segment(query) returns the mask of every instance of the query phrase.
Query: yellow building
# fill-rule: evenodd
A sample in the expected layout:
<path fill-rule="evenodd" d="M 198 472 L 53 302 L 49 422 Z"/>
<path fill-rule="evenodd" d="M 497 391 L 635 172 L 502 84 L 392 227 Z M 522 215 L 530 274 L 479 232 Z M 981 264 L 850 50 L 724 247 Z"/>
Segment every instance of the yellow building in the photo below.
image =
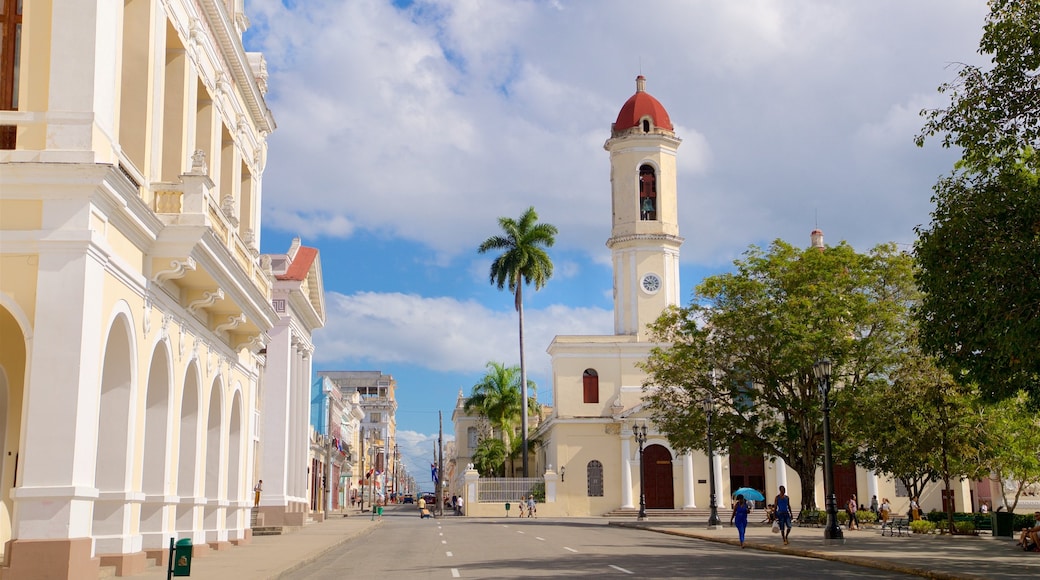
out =
<path fill-rule="evenodd" d="M 3 578 L 97 578 L 103 565 L 124 576 L 142 570 L 150 560 L 163 561 L 171 538 L 191 538 L 197 553 L 248 540 L 256 443 L 254 424 L 265 334 L 279 318 L 271 302 L 271 274 L 259 261 L 260 202 L 267 136 L 276 126 L 265 103 L 266 71 L 261 55 L 244 53 L 241 36 L 247 24 L 240 0 L 128 0 L 117 2 L 51 1 L 5 2 L 0 24 L 6 44 L 0 54 L 0 370 L 0 538 Z"/>

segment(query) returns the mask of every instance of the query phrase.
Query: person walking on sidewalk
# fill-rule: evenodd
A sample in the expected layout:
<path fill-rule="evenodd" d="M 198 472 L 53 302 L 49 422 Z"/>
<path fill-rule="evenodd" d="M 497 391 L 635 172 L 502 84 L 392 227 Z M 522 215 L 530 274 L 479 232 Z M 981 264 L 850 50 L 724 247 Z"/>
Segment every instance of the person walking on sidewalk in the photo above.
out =
<path fill-rule="evenodd" d="M 848 516 L 848 524 L 847 526 L 849 530 L 859 530 L 857 512 L 858 507 L 856 501 L 856 496 L 854 493 L 848 501 L 846 508 Z"/>
<path fill-rule="evenodd" d="M 746 529 L 748 522 L 748 516 L 750 511 L 747 502 L 742 494 L 736 496 L 737 501 L 733 508 L 730 522 L 735 525 L 739 533 L 740 547 L 744 549 L 745 535 Z"/>
<path fill-rule="evenodd" d="M 792 513 L 790 503 L 790 497 L 786 495 L 786 490 L 785 486 L 779 486 L 779 493 L 774 500 L 776 522 L 778 524 L 782 540 L 785 545 L 790 544 L 788 540 L 792 525 Z"/>
<path fill-rule="evenodd" d="M 259 506 L 262 489 L 262 480 L 258 480 L 258 482 L 255 486 L 253 492 L 254 490 L 254 508 Z"/>

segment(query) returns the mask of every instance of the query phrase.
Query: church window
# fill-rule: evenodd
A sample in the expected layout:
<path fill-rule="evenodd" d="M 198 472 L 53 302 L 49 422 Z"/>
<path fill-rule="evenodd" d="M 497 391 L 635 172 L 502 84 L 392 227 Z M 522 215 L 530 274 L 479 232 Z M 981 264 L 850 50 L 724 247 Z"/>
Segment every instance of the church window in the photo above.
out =
<path fill-rule="evenodd" d="M 604 497 L 604 485 L 603 468 L 602 463 L 597 460 L 593 460 L 588 463 L 587 469 L 588 491 L 587 495 L 590 497 Z"/>
<path fill-rule="evenodd" d="M 643 132 L 645 133 L 649 133 L 650 131 L 650 122 L 647 118 L 642 121 Z"/>
<path fill-rule="evenodd" d="M 642 165 L 639 170 L 639 197 L 640 219 L 646 221 L 653 221 L 657 219 L 657 207 L 656 173 L 653 167 L 649 165 Z"/>
<path fill-rule="evenodd" d="M 22 27 L 22 0 L 0 0 L 0 110 L 18 110 L 18 97 L 20 61 L 20 47 Z M 0 126 L 0 149 L 15 149 L 16 126 L 12 125 Z"/>
<path fill-rule="evenodd" d="M 583 403 L 599 403 L 599 392 L 598 373 L 593 369 L 586 369 L 583 374 Z"/>
<path fill-rule="evenodd" d="M 478 430 L 474 427 L 468 427 L 467 432 L 467 436 L 468 448 L 473 451 L 478 445 Z"/>

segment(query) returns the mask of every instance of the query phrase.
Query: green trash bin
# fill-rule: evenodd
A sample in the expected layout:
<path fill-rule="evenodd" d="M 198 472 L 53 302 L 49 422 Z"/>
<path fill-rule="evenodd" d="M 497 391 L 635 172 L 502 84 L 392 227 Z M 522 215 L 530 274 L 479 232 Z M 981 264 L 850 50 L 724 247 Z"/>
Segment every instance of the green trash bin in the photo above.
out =
<path fill-rule="evenodd" d="M 1014 533 L 1014 524 L 1015 514 L 1007 511 L 998 511 L 993 514 L 993 535 L 996 537 L 1013 537 Z"/>
<path fill-rule="evenodd" d="M 190 572 L 192 557 L 192 542 L 190 538 L 185 538 L 176 542 L 173 566 L 173 576 L 190 576 Z"/>

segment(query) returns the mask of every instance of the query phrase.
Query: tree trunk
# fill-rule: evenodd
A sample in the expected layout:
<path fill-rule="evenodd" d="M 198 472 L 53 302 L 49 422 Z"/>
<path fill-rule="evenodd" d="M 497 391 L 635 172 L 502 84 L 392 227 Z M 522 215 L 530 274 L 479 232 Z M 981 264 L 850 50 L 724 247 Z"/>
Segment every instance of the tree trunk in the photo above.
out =
<path fill-rule="evenodd" d="M 799 477 L 802 492 L 801 503 L 801 509 L 806 510 L 816 510 L 818 509 L 815 503 L 815 493 L 816 467 L 815 463 L 801 462 L 794 466 Z"/>
<path fill-rule="evenodd" d="M 528 465 L 528 400 L 527 379 L 524 350 L 524 324 L 522 294 L 522 279 L 517 281 L 516 299 L 515 304 L 518 312 L 519 328 L 520 367 L 521 377 L 521 400 L 522 408 L 521 412 L 522 460 L 522 475 L 525 479 L 529 476 Z"/>

